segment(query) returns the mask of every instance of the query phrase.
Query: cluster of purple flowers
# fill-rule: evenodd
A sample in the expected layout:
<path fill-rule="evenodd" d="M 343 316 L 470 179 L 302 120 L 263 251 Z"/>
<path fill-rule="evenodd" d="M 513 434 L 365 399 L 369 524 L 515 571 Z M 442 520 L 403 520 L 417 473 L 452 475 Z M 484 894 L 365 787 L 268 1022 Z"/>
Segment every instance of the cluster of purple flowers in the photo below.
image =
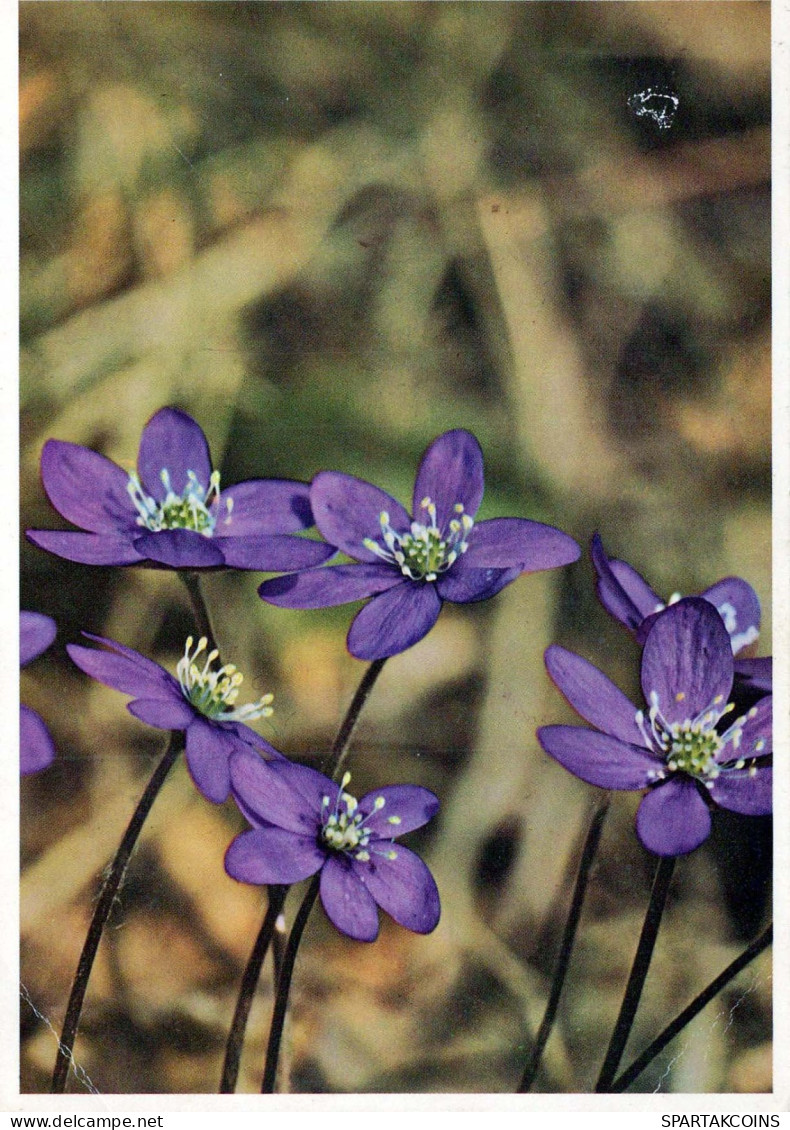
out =
<path fill-rule="evenodd" d="M 378 487 L 341 472 L 321 471 L 310 484 L 285 480 L 253 480 L 222 489 L 203 431 L 179 409 L 163 408 L 142 431 L 136 471 L 129 473 L 92 450 L 53 439 L 42 453 L 43 485 L 54 507 L 79 530 L 29 531 L 32 543 L 69 560 L 94 565 L 144 565 L 188 571 L 231 568 L 280 573 L 259 585 L 260 598 L 284 608 L 313 609 L 365 599 L 348 632 L 348 649 L 356 658 L 380 661 L 410 648 L 430 631 L 444 602 L 470 603 L 491 597 L 522 574 L 575 562 L 581 552 L 575 540 L 554 527 L 521 518 L 476 519 L 483 496 L 483 458 L 478 442 L 467 430 L 448 430 L 427 448 L 416 474 L 411 511 Z M 537 732 L 543 748 L 578 777 L 603 788 L 644 790 L 636 826 L 647 849 L 665 856 L 691 851 L 709 835 L 713 803 L 750 815 L 771 811 L 771 660 L 735 658 L 759 633 L 760 604 L 749 584 L 728 577 L 694 599 L 673 598 L 665 605 L 633 567 L 607 558 L 597 534 L 591 545 L 600 600 L 642 643 L 642 683 L 646 704 L 638 710 L 596 667 L 559 647 L 550 647 L 545 658 L 551 678 L 592 728 L 546 725 Z M 328 917 L 345 934 L 367 942 L 378 936 L 378 906 L 412 931 L 427 933 L 439 922 L 439 894 L 425 863 L 394 840 L 431 820 L 440 802 L 418 786 L 389 786 L 357 799 L 347 791 L 348 773 L 339 784 L 312 769 L 293 764 L 246 724 L 271 712 L 271 695 L 238 707 L 241 674 L 203 640 L 188 639 L 175 675 L 118 642 L 87 635 L 96 646 L 68 645 L 69 657 L 90 676 L 133 697 L 127 707 L 142 722 L 184 735 L 187 766 L 200 793 L 215 804 L 232 796 L 251 826 L 228 849 L 225 868 L 238 881 L 260 884 L 290 884 L 320 872 L 320 895 Z M 39 716 L 22 706 L 22 772 L 43 769 L 54 757 L 52 742 Z M 22 613 L 22 664 L 39 655 L 54 638 L 54 624 L 44 616 Z M 738 688 L 747 688 L 758 701 L 732 719 Z M 314 524 L 323 541 L 299 536 Z M 340 551 L 349 561 L 327 564 Z"/>
<path fill-rule="evenodd" d="M 644 791 L 635 822 L 642 845 L 659 856 L 675 856 L 692 851 L 709 837 L 713 805 L 751 816 L 772 813 L 772 667 L 771 658 L 733 659 L 758 638 L 761 606 L 753 589 L 741 578 L 725 578 L 696 597 L 673 596 L 665 605 L 636 570 L 624 561 L 609 560 L 597 534 L 590 545 L 599 597 L 606 610 L 642 642 L 641 685 L 646 704 L 638 709 L 601 671 L 579 656 L 553 644 L 544 657 L 550 677 L 579 715 L 596 729 L 562 725 L 540 727 L 537 736 L 544 750 L 580 779 L 606 789 Z M 743 697 L 753 701 L 747 707 L 738 705 Z"/>
<path fill-rule="evenodd" d="M 79 530 L 29 530 L 32 543 L 71 561 L 94 565 L 146 565 L 188 571 L 228 567 L 286 574 L 260 585 L 261 598 L 289 608 L 316 608 L 370 597 L 350 628 L 348 646 L 361 659 L 383 659 L 409 648 L 431 629 L 444 601 L 467 603 L 493 595 L 523 572 L 551 568 L 576 559 L 580 549 L 570 537 L 547 525 L 517 518 L 474 522 L 483 496 L 483 460 L 477 440 L 463 429 L 447 432 L 428 447 L 416 477 L 412 518 L 400 503 L 373 485 L 340 473 L 322 472 L 309 484 L 284 480 L 253 480 L 223 489 L 201 427 L 183 411 L 165 407 L 150 419 L 141 436 L 136 471 L 129 473 L 99 454 L 74 444 L 49 439 L 42 452 L 42 483 L 53 506 Z M 314 770 L 294 765 L 246 724 L 271 712 L 271 695 L 245 706 L 235 705 L 243 677 L 202 640 L 189 639 L 175 675 L 121 643 L 85 633 L 98 647 L 67 645 L 69 657 L 92 678 L 132 696 L 127 708 L 139 719 L 161 729 L 184 732 L 186 763 L 197 788 L 210 802 L 221 803 L 231 794 L 253 827 L 232 843 L 225 862 L 229 874 L 248 883 L 292 883 L 321 871 L 320 892 L 327 915 L 347 935 L 369 941 L 378 935 L 377 905 L 414 932 L 430 932 L 439 919 L 439 896 L 427 866 L 394 839 L 425 824 L 439 808 L 436 796 L 419 786 L 390 786 L 357 800 L 346 790 L 347 774 L 339 785 Z M 23 772 L 43 768 L 55 756 L 51 740 L 37 715 L 23 707 Z M 51 640 L 33 614 L 23 621 L 23 662 L 36 656 Z M 340 550 L 354 563 L 324 566 Z M 315 523 L 323 541 L 298 536 Z"/>

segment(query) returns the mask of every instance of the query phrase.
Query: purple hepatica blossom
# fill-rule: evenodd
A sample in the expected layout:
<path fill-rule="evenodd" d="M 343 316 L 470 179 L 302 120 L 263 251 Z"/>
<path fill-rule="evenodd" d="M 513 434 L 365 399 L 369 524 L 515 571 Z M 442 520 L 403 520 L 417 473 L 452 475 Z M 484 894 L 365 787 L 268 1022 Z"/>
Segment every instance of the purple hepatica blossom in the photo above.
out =
<path fill-rule="evenodd" d="M 319 608 L 373 597 L 354 619 L 347 638 L 351 655 L 366 660 L 382 659 L 404 651 L 425 636 L 437 620 L 443 601 L 466 603 L 489 598 L 522 573 L 552 568 L 577 560 L 580 550 L 573 538 L 550 526 L 524 519 L 502 518 L 473 522 L 483 496 L 483 458 L 477 439 L 465 430 L 451 430 L 438 437 L 427 449 L 417 472 L 413 498 L 414 519 L 397 500 L 371 484 L 347 474 L 331 472 L 318 473 L 310 488 L 310 501 L 316 524 L 324 538 L 354 559 L 354 563 L 307 570 L 267 581 L 258 589 L 262 599 L 287 608 Z"/>
<path fill-rule="evenodd" d="M 227 799 L 230 789 L 229 757 L 237 748 L 253 749 L 267 758 L 277 759 L 283 756 L 244 723 L 271 714 L 272 695 L 262 696 L 257 702 L 238 707 L 234 705 L 243 677 L 234 666 L 212 667 L 219 654 L 215 651 L 206 653 L 207 641 L 202 637 L 195 646 L 191 636 L 187 640 L 184 655 L 177 665 L 177 679 L 156 663 L 114 641 L 84 633 L 87 638 L 106 646 L 110 652 L 71 644 L 67 646 L 68 653 L 79 668 L 100 682 L 135 697 L 126 708 L 141 721 L 160 729 L 185 732 L 186 761 L 195 785 L 205 798 L 219 804 Z"/>
<path fill-rule="evenodd" d="M 21 703 L 20 708 L 20 771 L 23 776 L 45 769 L 55 759 L 55 749 L 50 734 L 38 713 Z M 20 611 L 20 665 L 24 667 L 43 653 L 54 640 L 56 633 L 56 624 L 50 617 L 34 612 Z"/>
<path fill-rule="evenodd" d="M 333 546 L 290 535 L 312 524 L 308 484 L 285 480 L 250 480 L 220 492 L 220 472 L 213 469 L 205 433 L 189 415 L 175 408 L 163 408 L 150 419 L 142 433 L 138 456 L 138 470 L 130 474 L 100 454 L 80 445 L 49 439 L 42 450 L 41 470 L 44 487 L 53 507 L 82 531 L 27 531 L 31 542 L 66 559 L 88 564 L 125 565 L 147 562 L 185 570 L 226 567 L 266 571 L 292 570 L 320 564 L 335 553 Z"/>
<path fill-rule="evenodd" d="M 634 568 L 624 561 L 608 559 L 599 535 L 595 533 L 591 542 L 591 557 L 597 574 L 596 591 L 605 609 L 634 634 L 639 642 L 643 643 L 656 615 L 680 598 L 676 593 L 665 603 Z M 752 587 L 743 578 L 727 577 L 698 594 L 717 608 L 729 635 L 733 654 L 737 655 L 758 638 L 761 612 L 759 600 Z M 771 657 L 736 660 L 734 677 L 742 687 L 763 693 L 772 693 L 772 661 Z"/>
<path fill-rule="evenodd" d="M 291 884 L 320 873 L 320 897 L 326 913 L 338 930 L 359 941 L 374 941 L 379 932 L 378 905 L 398 923 L 419 934 L 433 931 L 440 917 L 439 894 L 429 869 L 416 854 L 394 842 L 394 838 L 424 825 L 439 810 L 436 795 L 419 786 L 391 786 L 369 793 L 358 801 L 345 790 L 351 778 L 347 772 L 339 784 L 313 769 L 283 761 L 268 765 L 242 751 L 231 756 L 232 793 L 254 828 L 240 834 L 230 845 L 225 859 L 226 872 L 239 881 L 256 884 Z"/>
<path fill-rule="evenodd" d="M 673 856 L 693 851 L 710 835 L 712 803 L 746 815 L 764 815 L 772 812 L 772 769 L 767 760 L 772 751 L 772 696 L 766 696 L 726 728 L 720 723 L 732 709 L 733 662 L 730 639 L 719 613 L 702 597 L 680 599 L 656 617 L 645 641 L 641 667 L 641 684 L 649 708 L 639 711 L 599 670 L 580 657 L 555 645 L 546 650 L 546 663 L 550 676 L 577 712 L 598 730 L 562 725 L 540 727 L 537 738 L 548 753 L 583 781 L 608 789 L 647 790 L 637 813 L 637 832 L 644 846 L 656 855 Z"/>

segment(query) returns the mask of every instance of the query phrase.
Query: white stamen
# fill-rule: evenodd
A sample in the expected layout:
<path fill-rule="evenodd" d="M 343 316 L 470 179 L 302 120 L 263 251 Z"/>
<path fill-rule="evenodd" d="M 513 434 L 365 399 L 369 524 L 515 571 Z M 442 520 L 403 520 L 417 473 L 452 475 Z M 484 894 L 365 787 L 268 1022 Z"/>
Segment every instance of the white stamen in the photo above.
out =
<path fill-rule="evenodd" d="M 425 512 L 427 522 L 415 518 L 411 521 L 407 532 L 400 533 L 391 526 L 389 513 L 383 510 L 379 516 L 381 542 L 366 536 L 362 542 L 364 548 L 391 564 L 396 565 L 404 576 L 412 580 L 434 582 L 440 575 L 451 567 L 457 559 L 468 547 L 467 535 L 474 525 L 473 519 L 464 512 L 463 504 L 457 502 L 452 509 L 461 517 L 449 519 L 446 530 L 440 529 L 437 523 L 437 506 L 428 496 L 421 500 L 420 510 Z"/>
<path fill-rule="evenodd" d="M 232 663 L 212 671 L 212 666 L 219 656 L 216 648 L 209 652 L 201 670 L 194 661 L 207 649 L 208 641 L 202 636 L 193 651 L 193 636 L 187 638 L 184 654 L 177 664 L 176 672 L 181 690 L 184 696 L 199 712 L 212 719 L 228 722 L 245 722 L 272 715 L 273 694 L 262 695 L 256 702 L 234 708 L 243 676 Z"/>
<path fill-rule="evenodd" d="M 192 530 L 208 537 L 213 536 L 220 511 L 220 471 L 214 471 L 210 474 L 208 487 L 203 487 L 194 471 L 189 470 L 186 474 L 186 484 L 182 493 L 178 494 L 173 490 L 169 470 L 163 467 L 159 476 L 166 493 L 163 501 L 159 502 L 145 493 L 137 473 L 131 471 L 127 484 L 127 490 L 134 506 L 138 513 L 137 524 L 154 532 L 178 529 Z M 232 499 L 228 499 L 225 505 L 226 515 L 223 521 L 226 526 L 231 521 Z"/>

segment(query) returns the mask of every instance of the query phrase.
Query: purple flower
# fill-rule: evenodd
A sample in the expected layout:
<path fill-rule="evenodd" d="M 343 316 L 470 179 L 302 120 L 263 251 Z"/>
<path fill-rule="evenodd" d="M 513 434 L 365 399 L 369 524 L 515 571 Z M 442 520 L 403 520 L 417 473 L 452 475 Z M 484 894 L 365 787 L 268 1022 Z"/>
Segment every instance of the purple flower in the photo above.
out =
<path fill-rule="evenodd" d="M 693 851 L 710 835 L 712 804 L 748 815 L 764 815 L 772 812 L 772 769 L 768 759 L 772 751 L 772 696 L 766 696 L 725 728 L 721 721 L 732 712 L 733 661 L 730 639 L 720 615 L 708 601 L 698 597 L 679 600 L 656 617 L 645 641 L 641 666 L 641 682 L 648 709 L 637 709 L 603 673 L 580 657 L 555 645 L 545 652 L 548 673 L 576 711 L 597 730 L 565 725 L 544 726 L 537 731 L 543 749 L 583 781 L 606 789 L 647 790 L 637 813 L 637 833 L 644 846 L 656 855 L 673 856 Z"/>
<path fill-rule="evenodd" d="M 55 759 L 55 749 L 51 736 L 39 714 L 24 704 L 20 704 L 20 771 L 23 776 L 45 769 Z M 20 666 L 24 667 L 43 653 L 54 640 L 56 633 L 56 624 L 50 617 L 36 612 L 20 611 Z"/>
<path fill-rule="evenodd" d="M 432 792 L 417 786 L 390 786 L 367 794 L 358 801 L 345 790 L 351 778 L 347 772 L 339 784 L 311 768 L 284 761 L 266 764 L 244 752 L 231 757 L 232 792 L 253 828 L 240 834 L 227 849 L 225 868 L 234 879 L 253 884 L 292 884 L 320 872 L 320 897 L 328 917 L 341 932 L 360 941 L 374 941 L 379 931 L 377 905 L 404 927 L 419 933 L 430 933 L 438 923 L 440 912 L 438 889 L 429 870 L 417 855 L 394 841 L 395 837 L 421 827 L 438 811 L 438 800 Z"/>
<path fill-rule="evenodd" d="M 285 480 L 250 480 L 220 492 L 220 472 L 213 470 L 206 437 L 196 422 L 180 409 L 163 408 L 149 420 L 141 436 L 136 472 L 128 473 L 100 454 L 80 445 L 49 439 L 42 450 L 41 468 L 44 488 L 55 509 L 82 531 L 27 531 L 33 544 L 75 562 L 103 565 L 126 565 L 144 562 L 181 569 L 229 567 L 265 571 L 292 570 L 320 564 L 335 553 L 333 546 L 289 535 L 312 524 L 308 484 Z"/>
<path fill-rule="evenodd" d="M 465 430 L 451 430 L 438 437 L 425 452 L 417 473 L 413 497 L 413 519 L 399 502 L 372 484 L 339 472 L 322 472 L 311 482 L 310 501 L 317 527 L 326 540 L 353 558 L 354 563 L 307 570 L 267 581 L 258 588 L 262 599 L 287 608 L 320 608 L 372 597 L 353 620 L 347 640 L 350 653 L 363 660 L 383 659 L 403 651 L 425 636 L 437 620 L 443 601 L 466 603 L 491 597 L 520 574 L 559 566 L 576 560 L 581 552 L 573 539 L 551 526 L 516 518 L 498 518 L 474 523 L 483 495 L 483 456 L 476 438 Z"/>
<path fill-rule="evenodd" d="M 213 668 L 219 653 L 212 651 L 205 654 L 208 642 L 203 637 L 195 647 L 192 637 L 187 638 L 184 655 L 177 665 L 177 679 L 158 664 L 117 642 L 83 632 L 87 638 L 106 646 L 111 651 L 99 650 L 78 645 L 67 645 L 67 651 L 77 666 L 98 681 L 135 697 L 126 707 L 138 719 L 159 729 L 185 732 L 186 761 L 195 785 L 205 798 L 219 804 L 227 799 L 230 789 L 229 757 L 237 748 L 252 749 L 268 758 L 279 759 L 283 756 L 244 723 L 271 714 L 272 695 L 265 695 L 254 703 L 239 707 L 235 703 L 243 677 L 233 665 Z"/>
<path fill-rule="evenodd" d="M 624 561 L 608 559 L 599 536 L 596 532 L 591 541 L 591 557 L 597 574 L 596 591 L 605 609 L 634 634 L 639 642 L 643 643 L 656 615 L 680 598 L 676 593 L 665 603 L 634 568 Z M 699 594 L 718 609 L 729 635 L 733 654 L 737 655 L 758 638 L 761 612 L 759 600 L 752 587 L 744 579 L 727 576 Z M 772 657 L 738 660 L 735 665 L 736 678 L 742 686 L 765 693 L 772 692 Z"/>

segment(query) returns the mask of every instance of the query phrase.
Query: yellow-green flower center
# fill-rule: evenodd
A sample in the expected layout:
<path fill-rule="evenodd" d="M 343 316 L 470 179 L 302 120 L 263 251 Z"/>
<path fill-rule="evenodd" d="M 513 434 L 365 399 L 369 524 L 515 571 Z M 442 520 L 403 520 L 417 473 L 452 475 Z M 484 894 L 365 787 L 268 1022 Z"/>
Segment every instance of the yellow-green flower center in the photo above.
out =
<path fill-rule="evenodd" d="M 669 746 L 667 753 L 667 762 L 670 769 L 683 771 L 695 776 L 709 776 L 716 763 L 716 757 L 723 744 L 717 732 L 711 729 L 703 729 L 699 723 L 684 722 L 672 725 L 668 734 Z"/>
<path fill-rule="evenodd" d="M 456 516 L 449 521 L 445 530 L 440 529 L 437 523 L 437 509 L 431 499 L 427 497 L 420 502 L 420 509 L 426 521 L 412 520 L 408 532 L 399 533 L 391 526 L 389 513 L 383 510 L 379 517 L 383 546 L 373 538 L 364 538 L 363 545 L 367 549 L 388 562 L 397 565 L 403 575 L 412 580 L 436 581 L 439 574 L 447 570 L 468 547 L 467 537 L 473 526 L 473 519 L 465 513 L 463 504 L 456 502 L 454 509 Z"/>
<path fill-rule="evenodd" d="M 186 640 L 185 652 L 177 666 L 177 675 L 183 695 L 198 712 L 211 719 L 227 722 L 232 721 L 246 722 L 272 714 L 273 695 L 266 694 L 253 703 L 234 707 L 244 677 L 232 663 L 215 669 L 213 665 L 220 655 L 216 649 L 207 652 L 201 668 L 196 661 L 207 650 L 208 640 L 202 636 L 193 650 L 193 636 Z"/>
<path fill-rule="evenodd" d="M 372 816 L 384 809 L 386 801 L 383 796 L 376 797 L 371 810 L 366 816 L 359 811 L 357 799 L 344 790 L 351 778 L 350 773 L 345 773 L 342 779 L 334 807 L 328 794 L 322 798 L 322 824 L 320 839 L 324 847 L 334 852 L 350 854 L 359 862 L 369 862 L 370 856 L 369 845 L 372 833 L 366 825 Z M 371 848 L 373 852 L 390 860 L 397 859 L 397 853 L 393 850 L 382 851 Z M 400 817 L 392 816 L 387 821 L 393 825 L 400 825 Z"/>
<path fill-rule="evenodd" d="M 187 483 L 183 493 L 179 495 L 172 489 L 169 472 L 165 467 L 159 475 L 167 492 L 163 501 L 159 502 L 145 493 L 136 473 L 130 473 L 127 490 L 138 513 L 137 524 L 155 532 L 178 529 L 192 530 L 208 537 L 213 536 L 219 511 L 220 493 L 220 471 L 215 471 L 211 474 L 208 487 L 204 488 L 193 471 L 187 471 Z M 232 499 L 228 499 L 225 504 L 228 519 L 232 508 Z"/>

